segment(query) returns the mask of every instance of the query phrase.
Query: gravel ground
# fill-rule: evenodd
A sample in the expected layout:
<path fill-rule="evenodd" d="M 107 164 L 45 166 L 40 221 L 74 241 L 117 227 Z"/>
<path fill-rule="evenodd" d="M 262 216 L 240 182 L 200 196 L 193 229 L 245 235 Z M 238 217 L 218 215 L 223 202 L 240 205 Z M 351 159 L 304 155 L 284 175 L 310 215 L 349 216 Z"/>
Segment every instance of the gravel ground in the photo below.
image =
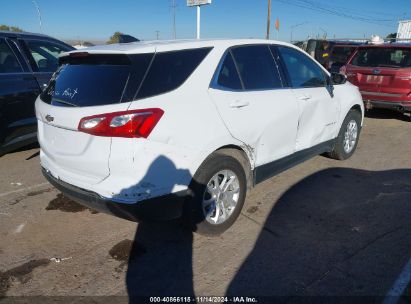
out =
<path fill-rule="evenodd" d="M 175 222 L 156 224 L 137 224 L 87 209 L 66 198 L 51 186 L 41 175 L 37 148 L 27 149 L 0 157 L 0 282 L 0 298 L 7 296 L 125 296 L 117 299 L 128 301 L 127 295 L 174 296 L 192 295 L 203 296 L 276 296 L 288 302 L 298 301 L 303 296 L 385 296 L 390 292 L 397 295 L 400 289 L 400 301 L 411 303 L 411 286 L 398 285 L 399 278 L 411 279 L 411 270 L 407 273 L 407 265 L 411 260 L 411 123 L 403 116 L 389 112 L 377 111 L 370 114 L 366 119 L 357 151 L 351 159 L 341 162 L 318 156 L 258 185 L 248 196 L 242 213 L 233 227 L 219 237 L 206 237 L 186 232 Z M 14 298 L 2 298 L 6 301 Z"/>

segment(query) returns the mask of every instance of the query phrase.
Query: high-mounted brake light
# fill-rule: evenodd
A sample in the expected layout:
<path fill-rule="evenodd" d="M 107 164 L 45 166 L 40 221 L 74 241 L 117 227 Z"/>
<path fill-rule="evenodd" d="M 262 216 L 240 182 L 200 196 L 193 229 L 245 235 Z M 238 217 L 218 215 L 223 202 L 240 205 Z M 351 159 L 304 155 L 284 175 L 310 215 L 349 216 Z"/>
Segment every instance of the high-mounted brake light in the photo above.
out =
<path fill-rule="evenodd" d="M 78 130 L 82 132 L 98 136 L 115 137 L 137 138 L 141 137 L 146 139 L 164 114 L 163 110 L 156 108 L 149 108 L 151 109 L 134 110 L 110 113 L 95 115 L 82 118 L 79 123 Z"/>

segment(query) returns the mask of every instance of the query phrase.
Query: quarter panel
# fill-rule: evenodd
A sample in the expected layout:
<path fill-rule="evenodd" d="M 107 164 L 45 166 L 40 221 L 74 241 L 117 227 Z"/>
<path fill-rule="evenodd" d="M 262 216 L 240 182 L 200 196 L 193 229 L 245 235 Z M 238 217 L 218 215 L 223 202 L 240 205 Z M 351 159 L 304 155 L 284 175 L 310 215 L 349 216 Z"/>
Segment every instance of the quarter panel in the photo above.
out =
<path fill-rule="evenodd" d="M 340 102 L 340 106 L 341 110 L 340 110 L 338 122 L 337 127 L 335 131 L 334 137 L 337 137 L 340 130 L 342 124 L 347 114 L 351 108 L 357 105 L 361 108 L 362 122 L 362 127 L 364 120 L 364 105 L 359 89 L 354 85 L 348 82 L 344 83 L 346 84 L 340 85 L 334 85 L 334 94 L 339 98 Z"/>

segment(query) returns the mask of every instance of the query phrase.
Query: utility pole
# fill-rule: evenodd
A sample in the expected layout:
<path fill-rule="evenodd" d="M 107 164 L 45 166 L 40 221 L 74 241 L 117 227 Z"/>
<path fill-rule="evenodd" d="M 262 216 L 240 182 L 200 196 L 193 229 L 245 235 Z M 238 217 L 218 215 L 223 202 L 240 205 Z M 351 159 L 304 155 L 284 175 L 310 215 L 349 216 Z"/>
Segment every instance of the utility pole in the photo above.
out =
<path fill-rule="evenodd" d="M 159 40 L 159 36 L 160 32 L 159 30 L 154 31 L 156 32 L 156 40 Z"/>
<path fill-rule="evenodd" d="M 268 5 L 267 20 L 267 24 L 266 39 L 269 40 L 270 38 L 270 30 L 271 14 L 271 0 L 268 0 Z"/>
<path fill-rule="evenodd" d="M 171 6 L 173 10 L 173 39 L 176 39 L 176 8 L 177 6 L 175 0 L 172 1 L 172 6 Z"/>
<path fill-rule="evenodd" d="M 200 39 L 200 34 L 201 30 L 200 32 L 201 21 L 200 18 L 201 20 L 201 12 L 200 5 L 198 5 L 197 8 L 197 31 L 196 38 L 199 39 Z"/>
<path fill-rule="evenodd" d="M 187 0 L 187 6 L 192 7 L 196 7 L 197 15 L 197 25 L 196 38 L 199 39 L 200 39 L 200 35 L 201 29 L 200 31 L 201 19 L 201 6 L 204 5 L 211 4 L 212 2 L 212 0 Z"/>

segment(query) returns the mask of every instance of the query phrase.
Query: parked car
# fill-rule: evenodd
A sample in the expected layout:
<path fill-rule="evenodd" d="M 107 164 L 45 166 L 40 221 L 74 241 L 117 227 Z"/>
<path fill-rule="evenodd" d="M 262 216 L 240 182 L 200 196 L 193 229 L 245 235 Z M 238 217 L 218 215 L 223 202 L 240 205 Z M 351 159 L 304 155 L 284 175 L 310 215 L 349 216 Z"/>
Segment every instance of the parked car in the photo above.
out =
<path fill-rule="evenodd" d="M 387 108 L 397 110 L 403 112 L 411 112 L 411 44 L 386 44 L 361 46 L 352 57 L 346 66 L 341 69 L 346 74 L 350 82 L 359 87 L 363 98 L 367 108 Z"/>
<path fill-rule="evenodd" d="M 304 52 L 290 44 L 263 40 L 198 40 L 192 41 L 146 42 L 90 48 L 86 51 L 76 51 L 61 55 L 61 65 L 47 88 L 36 101 L 36 114 L 39 126 L 40 157 L 44 175 L 57 188 L 70 197 L 92 208 L 133 220 L 177 218 L 183 216 L 197 232 L 208 234 L 218 234 L 230 227 L 239 215 L 245 200 L 247 189 L 298 163 L 318 154 L 327 153 L 335 159 L 348 159 L 356 150 L 363 119 L 363 104 L 358 88 L 345 81 L 345 76 L 338 74 L 331 75 Z"/>
<path fill-rule="evenodd" d="M 334 40 L 314 39 L 310 39 L 304 44 L 305 48 L 304 47 L 305 51 L 310 54 L 310 56 L 314 58 L 324 66 L 329 72 L 339 73 L 340 68 L 346 63 L 352 54 L 356 49 L 360 45 L 364 43 L 360 42 L 345 40 Z"/>
<path fill-rule="evenodd" d="M 34 110 L 34 105 L 36 98 L 49 81 L 53 72 L 58 68 L 58 54 L 62 52 L 73 50 L 73 48 L 65 43 L 44 35 L 27 33 L 20 33 L 0 31 L 0 155 L 37 141 L 36 137 L 37 123 Z"/>

